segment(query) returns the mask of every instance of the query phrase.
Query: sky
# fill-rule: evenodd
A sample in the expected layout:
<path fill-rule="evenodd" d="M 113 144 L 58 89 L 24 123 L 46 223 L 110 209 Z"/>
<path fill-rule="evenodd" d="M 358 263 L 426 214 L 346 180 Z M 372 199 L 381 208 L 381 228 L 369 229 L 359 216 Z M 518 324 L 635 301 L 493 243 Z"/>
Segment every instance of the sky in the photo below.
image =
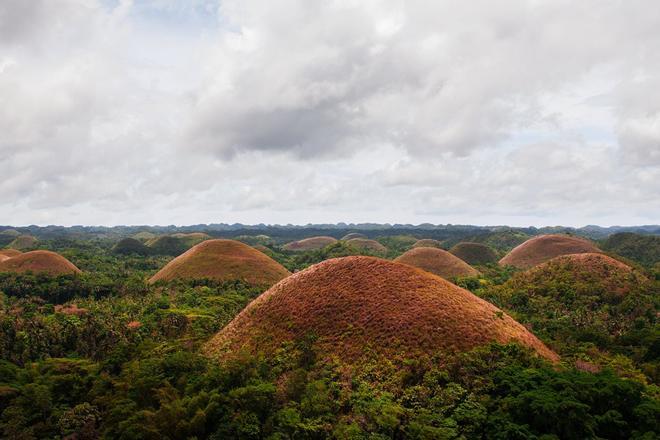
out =
<path fill-rule="evenodd" d="M 240 223 L 292 224 L 354 222 L 502 225 L 627 225 L 660 223 L 660 10 L 656 0 L 477 0 L 471 1 L 283 0 L 1 0 L 0 5 L 0 225 L 77 225 Z"/>

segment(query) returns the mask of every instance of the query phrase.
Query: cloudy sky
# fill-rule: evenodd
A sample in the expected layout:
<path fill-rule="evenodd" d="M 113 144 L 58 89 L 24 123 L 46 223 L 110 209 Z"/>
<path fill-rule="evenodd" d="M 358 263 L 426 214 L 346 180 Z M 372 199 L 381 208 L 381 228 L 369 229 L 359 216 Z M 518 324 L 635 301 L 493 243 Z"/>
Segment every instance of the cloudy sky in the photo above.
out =
<path fill-rule="evenodd" d="M 220 222 L 267 223 L 350 222 L 455 223 L 529 225 L 639 224 L 660 223 L 660 8 L 655 0 L 403 1 L 349 0 L 1 0 L 0 5 L 0 224 L 187 224 Z"/>

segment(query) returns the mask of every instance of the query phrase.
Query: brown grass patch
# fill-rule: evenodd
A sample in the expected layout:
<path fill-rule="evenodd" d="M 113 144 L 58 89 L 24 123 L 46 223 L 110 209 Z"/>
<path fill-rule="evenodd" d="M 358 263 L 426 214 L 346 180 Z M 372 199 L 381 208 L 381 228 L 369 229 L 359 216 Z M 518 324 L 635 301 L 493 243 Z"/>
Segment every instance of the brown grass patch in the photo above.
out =
<path fill-rule="evenodd" d="M 329 245 L 337 242 L 338 240 L 332 237 L 326 236 L 319 236 L 315 237 L 312 237 L 297 241 L 291 242 L 283 246 L 283 249 L 290 251 L 305 251 L 321 249 Z"/>
<path fill-rule="evenodd" d="M 558 256 L 564 255 L 584 253 L 597 253 L 601 252 L 593 243 L 586 239 L 572 236 L 555 234 L 548 234 L 535 237 L 526 241 L 515 248 L 498 262 L 502 265 L 508 265 L 525 269 L 538 265 Z"/>
<path fill-rule="evenodd" d="M 88 313 L 88 309 L 84 308 L 80 308 L 75 304 L 71 304 L 69 305 L 56 305 L 54 309 L 56 313 L 59 313 L 67 315 L 82 316 L 86 315 Z"/>
<path fill-rule="evenodd" d="M 483 265 L 491 263 L 496 263 L 498 260 L 498 256 L 494 250 L 486 245 L 480 243 L 466 242 L 461 242 L 452 247 L 449 252 L 467 263 L 471 265 Z"/>
<path fill-rule="evenodd" d="M 532 349 L 545 358 L 555 361 L 559 358 L 525 328 L 493 305 L 441 278 L 412 267 L 377 258 L 352 256 L 324 261 L 285 279 L 257 298 L 207 344 L 206 352 L 223 360 L 245 351 L 270 355 L 283 344 L 310 335 L 315 335 L 319 352 L 328 357 L 338 356 L 348 362 L 357 361 L 368 347 L 380 354 L 411 358 L 416 355 L 468 350 L 492 342 L 517 342 Z"/>
<path fill-rule="evenodd" d="M 444 278 L 463 276 L 474 276 L 478 275 L 478 271 L 459 258 L 442 249 L 427 247 L 414 248 L 406 252 L 393 261 L 416 267 Z"/>
<path fill-rule="evenodd" d="M 54 252 L 42 250 L 37 250 L 20 254 L 7 260 L 0 262 L 0 272 L 11 272 L 22 273 L 26 272 L 43 273 L 47 273 L 51 275 L 57 275 L 78 273 L 82 272 L 77 267 L 64 257 Z"/>
<path fill-rule="evenodd" d="M 288 276 L 290 272 L 278 263 L 263 253 L 243 243 L 233 240 L 217 239 L 204 241 L 168 263 L 168 264 L 150 279 L 151 283 L 161 280 L 169 281 L 175 279 L 200 279 L 207 278 L 224 281 L 242 280 L 249 284 L 262 286 L 269 286 Z"/>

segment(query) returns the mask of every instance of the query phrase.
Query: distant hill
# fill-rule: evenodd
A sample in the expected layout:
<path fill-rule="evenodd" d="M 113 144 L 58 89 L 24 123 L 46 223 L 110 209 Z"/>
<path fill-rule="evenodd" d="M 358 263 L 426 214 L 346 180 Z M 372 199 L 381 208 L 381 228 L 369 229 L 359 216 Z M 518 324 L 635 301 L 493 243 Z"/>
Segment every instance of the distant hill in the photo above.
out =
<path fill-rule="evenodd" d="M 515 248 L 498 262 L 504 266 L 511 266 L 526 269 L 545 262 L 557 256 L 581 253 L 596 253 L 601 251 L 592 242 L 586 239 L 574 236 L 555 234 L 537 236 L 526 241 Z"/>
<path fill-rule="evenodd" d="M 626 232 L 611 235 L 610 237 L 602 242 L 602 248 L 607 251 L 624 257 L 643 265 L 650 267 L 660 262 L 660 236 L 656 235 L 644 235 Z"/>
<path fill-rule="evenodd" d="M 25 273 L 25 272 L 42 273 L 46 273 L 50 275 L 59 275 L 80 273 L 81 271 L 67 259 L 60 255 L 54 252 L 42 250 L 38 250 L 19 254 L 1 262 L 0 263 L 0 272 Z"/>
<path fill-rule="evenodd" d="M 159 236 L 149 240 L 146 242 L 146 246 L 151 249 L 152 254 L 165 255 L 177 256 L 188 250 L 193 246 L 203 241 L 211 238 L 208 234 L 202 233 L 178 233 L 170 235 Z"/>
<path fill-rule="evenodd" d="M 128 255 L 132 254 L 145 256 L 151 254 L 152 250 L 147 246 L 137 239 L 128 237 L 121 240 L 112 248 L 112 252 L 119 254 Z"/>
<path fill-rule="evenodd" d="M 465 276 L 474 276 L 478 275 L 478 271 L 462 260 L 448 252 L 442 249 L 426 247 L 416 247 L 406 252 L 394 260 L 396 262 L 416 267 L 428 272 L 444 278 L 449 278 Z"/>
<path fill-rule="evenodd" d="M 243 281 L 249 284 L 269 287 L 289 275 L 288 270 L 263 253 L 243 243 L 233 240 L 217 239 L 215 240 L 207 240 L 195 246 L 170 262 L 149 280 L 152 283 L 159 281 L 169 281 L 177 279 L 213 279 L 219 281 Z"/>
<path fill-rule="evenodd" d="M 28 235 L 20 235 L 13 240 L 8 246 L 10 248 L 20 250 L 30 249 L 36 247 L 38 240 L 34 236 Z"/>
<path fill-rule="evenodd" d="M 491 248 L 485 244 L 468 242 L 461 242 L 451 248 L 449 252 L 467 263 L 471 265 L 483 265 L 491 263 L 495 263 L 499 260 L 497 253 Z"/>

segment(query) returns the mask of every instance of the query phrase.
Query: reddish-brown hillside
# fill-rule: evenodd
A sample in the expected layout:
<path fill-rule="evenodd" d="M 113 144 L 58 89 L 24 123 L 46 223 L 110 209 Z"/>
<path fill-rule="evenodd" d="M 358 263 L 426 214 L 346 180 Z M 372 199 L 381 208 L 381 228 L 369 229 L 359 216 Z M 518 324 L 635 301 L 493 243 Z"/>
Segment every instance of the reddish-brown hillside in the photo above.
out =
<path fill-rule="evenodd" d="M 555 361 L 559 358 L 525 328 L 493 305 L 441 278 L 412 267 L 377 258 L 352 256 L 324 261 L 285 279 L 257 298 L 207 344 L 206 350 L 210 355 L 223 359 L 237 355 L 243 350 L 268 356 L 284 344 L 314 334 L 319 352 L 328 357 L 337 357 L 347 362 L 356 361 L 367 351 L 399 358 L 409 358 L 422 354 L 441 354 L 445 352 L 463 351 L 495 341 L 500 343 L 517 342 L 532 349 L 545 358 Z"/>
<path fill-rule="evenodd" d="M 473 276 L 478 275 L 478 271 L 462 260 L 444 250 L 430 247 L 417 247 L 406 252 L 393 261 L 416 267 L 444 278 L 463 276 Z"/>
<path fill-rule="evenodd" d="M 416 241 L 413 246 L 414 248 L 421 247 L 429 247 L 442 248 L 442 242 L 434 239 L 421 239 L 417 241 Z"/>
<path fill-rule="evenodd" d="M 377 241 L 369 239 L 363 238 L 354 238 L 347 241 L 346 242 L 348 245 L 353 247 L 358 250 L 363 251 L 371 252 L 379 254 L 383 254 L 387 252 L 387 248 L 383 245 Z"/>
<path fill-rule="evenodd" d="M 326 236 L 319 236 L 315 237 L 312 237 L 297 241 L 289 243 L 283 246 L 283 249 L 291 251 L 305 251 L 321 249 L 329 245 L 337 242 L 338 240 L 332 237 Z"/>
<path fill-rule="evenodd" d="M 556 257 L 523 273 L 517 274 L 507 284 L 515 288 L 522 285 L 544 289 L 548 286 L 558 282 L 571 285 L 581 293 L 586 293 L 591 295 L 601 292 L 610 295 L 625 295 L 633 288 L 648 281 L 645 277 L 624 263 L 601 253 L 583 253 Z"/>
<path fill-rule="evenodd" d="M 11 257 L 1 254 L 0 255 L 0 262 L 1 262 L 10 258 L 11 258 Z"/>
<path fill-rule="evenodd" d="M 21 251 L 14 249 L 0 249 L 0 255 L 4 255 L 5 256 L 10 257 L 10 258 L 21 254 Z"/>
<path fill-rule="evenodd" d="M 491 263 L 496 263 L 498 260 L 498 256 L 493 249 L 481 243 L 465 242 L 461 242 L 451 248 L 449 252 L 467 263 L 471 265 L 483 265 Z"/>
<path fill-rule="evenodd" d="M 171 261 L 149 280 L 151 283 L 162 280 L 167 281 L 175 279 L 201 279 L 208 278 L 223 281 L 241 280 L 253 285 L 270 286 L 289 275 L 289 271 L 265 254 L 243 243 L 233 240 L 218 239 L 204 241 Z"/>
<path fill-rule="evenodd" d="M 57 275 L 78 273 L 82 272 L 77 267 L 64 257 L 54 252 L 42 250 L 38 250 L 20 254 L 0 262 L 0 272 L 11 272 L 22 273 L 26 272 L 43 273 L 47 273 L 51 275 Z"/>
<path fill-rule="evenodd" d="M 587 240 L 582 238 L 572 236 L 555 234 L 548 234 L 535 237 L 526 241 L 515 248 L 498 262 L 502 265 L 508 265 L 524 269 L 532 267 L 547 261 L 557 256 L 584 253 L 597 253 L 601 251 L 594 244 Z"/>

